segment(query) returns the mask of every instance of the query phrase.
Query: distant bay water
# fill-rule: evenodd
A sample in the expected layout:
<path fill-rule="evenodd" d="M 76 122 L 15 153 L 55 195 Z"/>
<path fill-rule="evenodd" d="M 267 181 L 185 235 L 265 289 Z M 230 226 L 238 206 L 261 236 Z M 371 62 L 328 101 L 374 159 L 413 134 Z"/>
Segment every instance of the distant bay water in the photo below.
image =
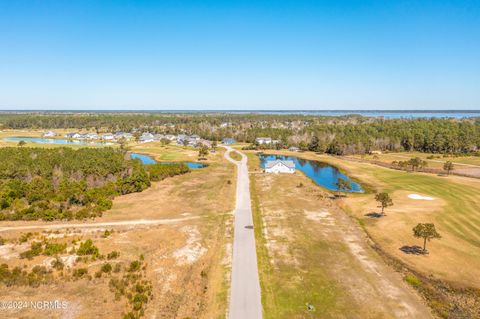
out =
<path fill-rule="evenodd" d="M 147 113 L 174 114 L 172 113 L 193 114 L 203 113 L 214 114 L 220 113 L 227 114 L 259 114 L 286 115 L 291 114 L 298 115 L 321 116 L 335 116 L 358 115 L 366 117 L 372 117 L 392 119 L 399 119 L 404 118 L 408 119 L 417 118 L 457 118 L 455 119 L 480 117 L 480 109 L 476 110 L 407 110 L 403 111 L 399 110 L 247 110 L 211 110 L 205 109 L 203 110 L 114 110 L 25 110 L 0 110 L 0 113 L 28 113 L 32 112 L 49 113 L 53 114 L 57 113 L 62 114 L 85 113 Z"/>
<path fill-rule="evenodd" d="M 374 117 L 392 119 L 399 119 L 404 118 L 408 119 L 417 118 L 454 118 L 458 119 L 465 118 L 480 117 L 480 110 L 468 111 L 373 111 L 369 110 L 359 111 L 350 110 L 340 111 L 312 111 L 308 110 L 302 111 L 270 111 L 266 110 L 264 111 L 226 111 L 229 113 L 234 113 L 239 114 L 246 113 L 269 114 L 290 114 L 316 116 L 335 116 L 358 115 L 366 117 Z"/>

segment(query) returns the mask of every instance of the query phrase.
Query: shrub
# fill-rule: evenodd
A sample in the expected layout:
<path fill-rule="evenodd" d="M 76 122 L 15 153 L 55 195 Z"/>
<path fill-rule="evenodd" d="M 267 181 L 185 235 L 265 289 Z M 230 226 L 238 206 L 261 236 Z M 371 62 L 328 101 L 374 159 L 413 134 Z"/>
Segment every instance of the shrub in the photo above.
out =
<path fill-rule="evenodd" d="M 137 260 L 131 262 L 128 270 L 130 272 L 135 272 L 139 270 L 140 270 L 141 264 L 141 262 Z"/>
<path fill-rule="evenodd" d="M 102 265 L 101 270 L 102 272 L 106 273 L 110 273 L 112 270 L 112 265 L 110 263 L 106 263 Z"/>
<path fill-rule="evenodd" d="M 422 284 L 421 280 L 414 275 L 412 274 L 407 274 L 404 278 L 405 281 L 409 284 L 414 287 L 418 287 Z"/>
<path fill-rule="evenodd" d="M 20 253 L 20 258 L 26 258 L 30 260 L 34 258 L 32 257 L 39 256 L 42 252 L 42 243 L 40 242 L 33 242 L 32 241 L 30 250 Z"/>
<path fill-rule="evenodd" d="M 73 274 L 73 276 L 77 278 L 81 278 L 88 274 L 88 269 L 86 268 L 77 268 L 79 269 L 74 269 Z"/>
<path fill-rule="evenodd" d="M 99 253 L 99 249 L 95 246 L 94 245 L 91 239 L 89 239 L 84 242 L 81 243 L 79 249 L 78 247 L 77 254 L 80 256 L 91 255 L 95 258 L 98 257 Z"/>
<path fill-rule="evenodd" d="M 118 258 L 120 255 L 121 254 L 117 251 L 113 251 L 107 254 L 107 259 L 109 260 Z"/>
<path fill-rule="evenodd" d="M 43 254 L 49 256 L 56 255 L 65 252 L 67 245 L 68 244 L 54 243 L 46 243 L 45 248 Z"/>

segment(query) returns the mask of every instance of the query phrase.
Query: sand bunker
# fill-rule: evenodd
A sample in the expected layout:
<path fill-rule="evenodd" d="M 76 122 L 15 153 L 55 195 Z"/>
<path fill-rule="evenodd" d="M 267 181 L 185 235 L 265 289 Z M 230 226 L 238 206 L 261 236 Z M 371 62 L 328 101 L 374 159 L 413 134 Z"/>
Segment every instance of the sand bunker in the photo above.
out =
<path fill-rule="evenodd" d="M 427 200 L 431 201 L 435 199 L 434 198 L 426 196 L 424 196 L 417 194 L 410 194 L 407 196 L 411 199 L 418 200 Z"/>

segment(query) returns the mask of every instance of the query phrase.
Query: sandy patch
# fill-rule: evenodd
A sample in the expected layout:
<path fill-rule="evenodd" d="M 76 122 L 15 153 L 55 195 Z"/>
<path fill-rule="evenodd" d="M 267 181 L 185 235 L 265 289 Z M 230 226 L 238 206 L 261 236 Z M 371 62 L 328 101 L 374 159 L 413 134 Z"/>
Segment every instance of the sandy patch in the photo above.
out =
<path fill-rule="evenodd" d="M 435 199 L 433 197 L 418 195 L 420 194 L 410 194 L 409 193 L 408 198 L 416 200 L 427 200 L 431 201 Z"/>
<path fill-rule="evenodd" d="M 26 250 L 30 247 L 30 243 L 24 243 L 19 245 L 11 244 L 9 244 L 11 243 L 0 246 L 0 258 L 7 260 L 11 259 L 12 258 L 17 258 L 19 257 L 19 253 Z"/>
<path fill-rule="evenodd" d="M 177 250 L 172 255 L 177 259 L 177 263 L 181 265 L 193 264 L 197 260 L 208 250 L 202 246 L 200 242 L 201 235 L 196 227 L 188 226 L 184 226 L 181 230 L 188 235 L 187 240 L 185 246 Z"/>
<path fill-rule="evenodd" d="M 335 224 L 335 220 L 327 210 L 317 211 L 309 211 L 305 210 L 304 213 L 305 213 L 305 217 L 309 220 L 317 222 L 321 222 L 323 224 L 332 226 Z"/>

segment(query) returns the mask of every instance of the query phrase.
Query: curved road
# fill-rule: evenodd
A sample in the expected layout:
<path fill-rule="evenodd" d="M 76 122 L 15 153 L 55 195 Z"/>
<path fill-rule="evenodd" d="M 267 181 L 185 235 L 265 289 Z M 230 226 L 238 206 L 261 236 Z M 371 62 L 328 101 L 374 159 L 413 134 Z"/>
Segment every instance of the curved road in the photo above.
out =
<path fill-rule="evenodd" d="M 231 285 L 229 312 L 229 319 L 258 319 L 262 318 L 262 312 L 261 297 L 256 254 L 256 250 L 250 198 L 249 180 L 247 164 L 247 157 L 243 154 L 238 152 L 242 157 L 242 161 L 236 161 L 229 157 L 229 153 L 233 151 L 232 147 L 224 146 L 227 150 L 224 155 L 227 160 L 237 165 L 237 176 L 236 203 L 234 217 L 234 234 Z"/>

